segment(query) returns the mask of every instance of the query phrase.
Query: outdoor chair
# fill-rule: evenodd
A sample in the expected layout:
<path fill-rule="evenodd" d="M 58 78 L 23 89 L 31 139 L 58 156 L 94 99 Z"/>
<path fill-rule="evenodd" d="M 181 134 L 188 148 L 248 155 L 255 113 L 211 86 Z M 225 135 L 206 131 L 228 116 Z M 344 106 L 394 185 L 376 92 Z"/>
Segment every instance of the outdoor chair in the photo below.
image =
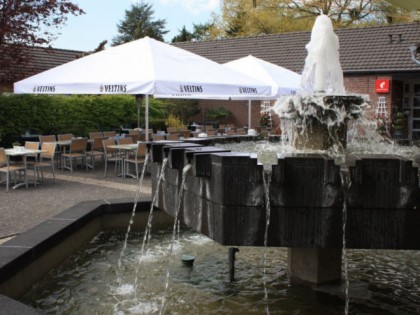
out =
<path fill-rule="evenodd" d="M 145 134 L 144 132 L 140 134 L 139 141 L 146 141 L 146 132 Z M 152 132 L 149 132 L 148 136 L 149 142 L 152 138 L 153 134 Z"/>
<path fill-rule="evenodd" d="M 102 132 L 103 131 L 98 131 L 96 132 L 89 132 L 89 139 L 94 140 L 96 138 L 103 138 L 104 136 Z"/>
<path fill-rule="evenodd" d="M 155 134 L 154 133 L 152 140 L 155 141 L 160 141 L 165 140 L 165 135 Z"/>
<path fill-rule="evenodd" d="M 42 144 L 45 142 L 57 142 L 56 136 L 54 135 L 40 135 L 39 138 L 39 144 L 42 148 Z M 61 167 L 61 156 L 63 152 L 63 150 L 61 149 L 56 149 L 56 159 L 57 161 L 60 165 Z"/>
<path fill-rule="evenodd" d="M 116 131 L 103 131 L 103 137 L 108 137 L 106 138 L 115 137 L 116 135 Z"/>
<path fill-rule="evenodd" d="M 248 132 L 244 129 L 246 128 L 236 128 L 236 133 L 242 135 L 246 135 L 247 133 Z"/>
<path fill-rule="evenodd" d="M 140 136 L 137 132 L 137 134 L 130 134 L 129 137 L 132 138 L 132 142 L 135 143 L 137 143 L 139 140 Z"/>
<path fill-rule="evenodd" d="M 105 159 L 104 172 L 104 177 L 108 176 L 107 175 L 107 169 L 108 163 L 114 163 L 115 167 L 115 173 L 117 173 L 117 168 L 119 167 L 122 173 L 123 164 L 123 160 L 121 156 L 119 156 L 119 153 L 117 149 L 109 147 L 111 145 L 115 145 L 115 140 L 113 139 L 105 139 L 101 142 L 103 143 L 104 155 Z"/>
<path fill-rule="evenodd" d="M 36 175 L 37 181 L 39 178 L 39 172 L 41 172 L 41 180 L 43 181 L 44 177 L 43 176 L 43 169 L 46 168 L 51 168 L 52 173 L 54 181 L 54 183 L 56 183 L 55 172 L 54 163 L 55 165 L 55 156 L 57 144 L 55 143 L 50 142 L 46 142 L 41 146 L 41 150 L 46 152 L 44 152 L 40 153 L 39 161 L 34 162 L 34 171 Z M 36 186 L 36 182 L 35 180 L 35 184 Z"/>
<path fill-rule="evenodd" d="M 39 138 L 39 142 L 41 146 L 45 142 L 56 142 L 57 140 L 55 135 L 40 135 Z"/>
<path fill-rule="evenodd" d="M 205 132 L 208 133 L 210 131 L 214 131 L 215 130 L 213 126 L 211 125 L 206 125 L 205 128 Z"/>
<path fill-rule="evenodd" d="M 78 161 L 76 160 L 80 160 L 82 164 L 84 163 L 86 167 L 86 169 L 88 168 L 86 160 L 87 139 L 85 138 L 81 138 L 83 139 L 72 139 L 71 142 L 69 152 L 64 153 L 61 155 L 62 163 L 62 169 L 66 168 L 72 172 L 73 172 L 74 167 L 73 163 Z M 66 161 L 68 161 L 70 165 L 67 165 Z"/>
<path fill-rule="evenodd" d="M 71 134 L 61 134 L 57 135 L 58 142 L 59 141 L 68 141 L 72 139 L 73 137 L 73 135 Z"/>
<path fill-rule="evenodd" d="M 166 134 L 166 139 L 169 140 L 179 140 L 179 134 L 168 134 L 167 136 Z"/>
<path fill-rule="evenodd" d="M 6 182 L 6 191 L 9 191 L 9 187 L 12 176 L 13 174 L 14 180 L 15 185 L 17 182 L 18 174 L 20 179 L 23 175 L 24 177 L 24 182 L 27 189 L 28 187 L 27 174 L 27 170 L 26 166 L 24 162 L 20 162 L 12 163 L 10 162 L 8 157 L 7 156 L 4 148 L 0 148 L 0 183 Z M 6 175 L 6 180 L 4 181 L 1 180 L 1 173 L 5 173 Z"/>
<path fill-rule="evenodd" d="M 95 137 L 92 144 L 91 145 L 91 150 L 86 152 L 87 157 L 90 157 L 90 165 L 89 163 L 87 164 L 89 168 L 95 169 L 95 163 L 96 157 L 101 157 L 103 161 L 104 159 L 105 154 L 104 152 L 103 143 L 102 141 L 107 138 L 101 137 Z"/>
<path fill-rule="evenodd" d="M 180 131 L 181 134 L 185 139 L 190 138 L 192 133 L 191 134 L 191 130 L 185 129 L 184 129 Z"/>
<path fill-rule="evenodd" d="M 132 137 L 123 137 L 125 138 L 121 138 L 117 139 L 118 144 L 122 145 L 123 144 L 133 144 L 133 140 Z"/>
<path fill-rule="evenodd" d="M 119 145 L 132 144 L 134 143 L 131 136 L 130 137 L 118 138 L 117 140 L 117 144 Z M 120 150 L 119 148 L 118 153 L 123 159 L 128 157 L 130 155 L 130 151 L 124 150 Z"/>
<path fill-rule="evenodd" d="M 35 141 L 26 141 L 25 144 L 25 149 L 34 150 L 38 150 L 39 148 L 40 143 Z M 27 164 L 34 162 L 38 160 L 38 154 L 28 154 L 27 156 L 26 154 Z"/>
<path fill-rule="evenodd" d="M 138 181 L 139 177 L 139 165 L 142 164 L 144 165 L 146 153 L 147 151 L 146 143 L 138 143 L 137 145 L 137 149 L 133 158 L 125 158 L 124 163 L 125 175 L 134 176 Z M 130 173 L 130 164 L 134 164 L 135 168 L 135 174 Z"/>

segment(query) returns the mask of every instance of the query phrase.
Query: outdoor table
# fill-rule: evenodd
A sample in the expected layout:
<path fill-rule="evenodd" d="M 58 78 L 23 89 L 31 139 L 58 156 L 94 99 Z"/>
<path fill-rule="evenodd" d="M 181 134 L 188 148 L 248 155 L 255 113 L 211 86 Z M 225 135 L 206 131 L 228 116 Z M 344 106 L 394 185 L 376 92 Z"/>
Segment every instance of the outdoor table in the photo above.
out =
<path fill-rule="evenodd" d="M 7 156 L 19 156 L 23 157 L 23 160 L 26 172 L 28 171 L 27 166 L 27 156 L 30 155 L 38 154 L 46 152 L 45 150 L 39 150 L 41 149 L 35 150 L 31 149 L 27 149 L 24 147 L 20 147 L 17 149 L 13 148 L 9 149 L 5 149 L 5 152 Z M 11 188 L 15 189 L 20 187 L 26 185 L 26 182 L 20 182 L 16 184 Z M 31 183 L 28 182 L 28 184 L 32 184 L 37 185 L 36 181 L 35 181 Z M 26 176 L 27 178 L 27 173 Z"/>
<path fill-rule="evenodd" d="M 70 147 L 71 143 L 71 140 L 60 140 L 62 141 L 58 141 L 52 142 L 57 144 L 58 149 L 57 151 L 59 152 L 66 153 L 66 149 Z M 93 139 L 88 139 L 88 145 L 89 145 L 93 144 Z M 75 139 L 77 138 L 72 138 Z M 50 142 L 45 142 L 48 143 Z"/>
<path fill-rule="evenodd" d="M 111 148 L 116 149 L 120 152 L 123 151 L 127 152 L 127 153 L 136 151 L 138 146 L 137 143 L 132 143 L 134 144 L 122 144 L 110 145 L 107 147 Z M 121 158 L 123 158 L 122 165 L 122 173 L 117 175 L 119 176 L 126 177 L 126 175 L 128 175 L 133 177 L 133 175 L 131 174 L 126 173 L 124 166 L 124 157 Z"/>

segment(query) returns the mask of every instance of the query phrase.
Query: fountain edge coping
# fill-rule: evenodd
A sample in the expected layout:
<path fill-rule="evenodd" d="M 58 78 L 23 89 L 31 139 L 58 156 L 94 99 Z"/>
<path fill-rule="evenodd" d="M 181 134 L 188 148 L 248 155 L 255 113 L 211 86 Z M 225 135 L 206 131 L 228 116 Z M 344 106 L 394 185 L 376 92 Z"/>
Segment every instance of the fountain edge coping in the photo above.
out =
<path fill-rule="evenodd" d="M 120 214 L 130 214 L 133 209 L 133 201 L 130 197 L 121 199 L 99 200 L 82 202 L 61 212 L 37 225 L 25 232 L 16 236 L 8 241 L 0 245 L 0 288 L 5 283 L 15 276 L 24 268 L 28 267 L 38 259 L 52 249 L 58 246 L 77 231 L 105 215 Z M 8 314 L 44 314 L 44 312 L 32 308 L 3 294 L 5 292 L 0 292 L 0 309 Z M 148 212 L 151 204 L 151 200 L 144 200 L 137 203 L 137 212 Z"/>

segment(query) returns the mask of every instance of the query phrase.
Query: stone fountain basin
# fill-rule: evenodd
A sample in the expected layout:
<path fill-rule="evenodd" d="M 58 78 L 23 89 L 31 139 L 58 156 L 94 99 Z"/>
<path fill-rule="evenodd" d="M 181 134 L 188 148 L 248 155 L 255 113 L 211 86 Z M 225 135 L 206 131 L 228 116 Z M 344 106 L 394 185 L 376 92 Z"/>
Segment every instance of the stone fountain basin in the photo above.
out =
<path fill-rule="evenodd" d="M 0 245 L 0 307 L 2 314 L 40 314 L 41 312 L 19 302 L 13 299 L 19 298 L 34 284 L 53 268 L 57 267 L 71 254 L 91 241 L 100 231 L 113 230 L 126 231 L 133 207 L 133 201 L 128 199 L 120 199 L 107 202 L 103 200 L 83 202 L 62 212 L 27 231 Z M 151 201 L 138 202 L 136 215 L 131 229 L 143 231 L 148 218 Z M 162 211 L 156 210 L 154 214 L 154 227 L 166 227 L 173 224 L 173 219 Z"/>
<path fill-rule="evenodd" d="M 359 155 L 351 157 L 346 165 L 337 166 L 332 158 L 322 154 L 300 154 L 284 153 L 277 156 L 277 164 L 271 166 L 272 178 L 269 194 L 271 209 L 267 245 L 275 247 L 310 248 L 343 248 L 343 207 L 346 199 L 346 247 L 354 249 L 420 249 L 420 193 L 417 168 L 412 161 L 393 155 Z M 171 147 L 152 146 L 152 151 L 162 151 L 169 161 L 160 188 L 156 206 L 173 216 L 181 181 L 183 167 L 190 161 L 192 168 L 186 178 L 179 216 L 180 221 L 223 245 L 234 246 L 264 246 L 266 214 L 263 179 L 263 165 L 259 163 L 255 154 L 248 153 L 228 152 L 216 147 L 181 146 Z M 155 192 L 162 162 L 154 158 L 151 167 L 153 190 Z M 343 186 L 341 176 L 347 173 L 352 183 L 349 189 Z"/>

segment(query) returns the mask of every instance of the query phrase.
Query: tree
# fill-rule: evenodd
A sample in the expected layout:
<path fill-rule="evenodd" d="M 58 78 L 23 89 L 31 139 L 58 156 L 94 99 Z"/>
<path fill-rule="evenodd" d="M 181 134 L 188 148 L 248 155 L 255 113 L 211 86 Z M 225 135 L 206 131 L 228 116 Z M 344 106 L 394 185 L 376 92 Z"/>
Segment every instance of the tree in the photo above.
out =
<path fill-rule="evenodd" d="M 143 2 L 138 4 L 132 4 L 130 10 L 125 10 L 125 19 L 118 24 L 117 27 L 119 35 L 114 38 L 111 45 L 114 46 L 135 40 L 147 36 L 164 42 L 163 35 L 169 32 L 165 28 L 166 20 L 154 20 L 153 17 L 154 12 L 151 5 Z"/>
<path fill-rule="evenodd" d="M 176 42 L 180 42 L 191 41 L 193 38 L 193 34 L 187 31 L 184 25 L 183 27 L 180 31 L 179 35 L 175 36 L 171 41 L 172 43 Z"/>
<path fill-rule="evenodd" d="M 200 24 L 193 24 L 193 31 L 192 33 L 187 30 L 186 29 L 184 25 L 179 34 L 172 39 L 172 43 L 176 42 L 193 41 L 198 41 L 203 40 L 210 39 L 214 38 L 212 32 L 214 28 L 214 23 L 211 22 Z"/>
<path fill-rule="evenodd" d="M 193 24 L 193 39 L 198 41 L 201 40 L 205 40 L 214 38 L 215 24 L 214 22 L 210 21 L 206 23 L 197 24 Z"/>
<path fill-rule="evenodd" d="M 26 47 L 36 45 L 48 45 L 55 37 L 54 30 L 65 24 L 68 14 L 78 15 L 85 14 L 83 10 L 69 0 L 0 0 L 0 7 L 0 73 L 2 82 L 12 82 L 23 75 L 23 71 L 30 60 Z"/>
<path fill-rule="evenodd" d="M 316 17 L 322 13 L 327 14 L 332 20 L 336 27 L 349 27 L 353 26 L 386 24 L 389 23 L 414 21 L 419 18 L 413 12 L 409 12 L 393 6 L 381 0 L 252 0 L 224 0 L 217 26 L 222 33 L 222 37 L 233 37 L 286 32 L 310 30 Z"/>
<path fill-rule="evenodd" d="M 347 27 L 355 25 L 383 24 L 390 23 L 397 21 L 410 21 L 411 17 L 407 11 L 396 7 L 384 1 L 378 0 L 314 0 L 308 1 L 290 0 L 288 4 L 288 8 L 304 16 L 316 16 L 323 13 L 329 16 L 337 27 Z"/>

